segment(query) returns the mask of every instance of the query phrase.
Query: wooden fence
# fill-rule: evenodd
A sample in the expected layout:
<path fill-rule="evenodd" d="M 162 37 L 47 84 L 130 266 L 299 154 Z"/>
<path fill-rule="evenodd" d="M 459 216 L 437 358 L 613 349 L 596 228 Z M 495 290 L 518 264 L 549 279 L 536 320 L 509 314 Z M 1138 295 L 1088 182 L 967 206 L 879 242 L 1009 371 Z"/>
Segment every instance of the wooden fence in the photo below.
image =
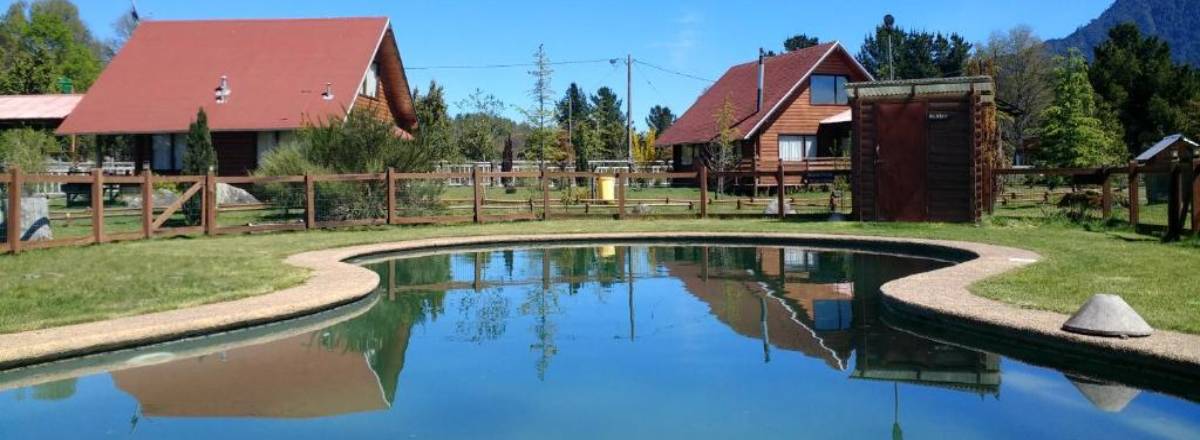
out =
<path fill-rule="evenodd" d="M 720 176 L 739 178 L 768 177 L 782 179 L 789 177 L 804 179 L 812 170 L 787 170 L 781 167 L 774 171 L 709 172 L 703 168 L 693 172 L 487 172 L 476 168 L 466 172 L 399 173 L 389 170 L 385 173 L 287 176 L 164 176 L 147 173 L 136 176 L 105 175 L 100 169 L 86 175 L 23 174 L 18 168 L 0 175 L 0 187 L 7 188 L 6 231 L 7 240 L 0 245 L 11 254 L 25 250 L 193 234 L 212 235 L 353 226 L 513 221 L 602 215 L 620 219 L 650 216 L 630 208 L 675 208 L 675 213 L 655 212 L 653 217 L 676 216 L 703 218 L 714 216 L 764 216 L 762 208 L 770 202 L 825 211 L 837 206 L 837 200 L 779 192 L 771 197 L 719 197 L 708 186 Z M 21 216 L 23 188 L 46 183 L 61 185 L 74 184 L 88 193 L 88 209 L 47 216 L 56 226 L 90 223 L 90 232 L 79 236 L 47 240 L 29 241 L 18 239 L 22 233 Z M 331 183 L 370 185 L 384 191 L 379 215 L 362 218 L 321 219 L 318 214 L 319 185 Z M 438 201 L 450 215 L 403 215 L 397 199 L 399 188 L 411 182 L 444 183 L 450 181 L 468 182 L 471 194 L 464 198 L 442 197 Z M 295 187 L 300 206 L 269 204 L 218 205 L 217 190 L 219 184 L 246 187 L 270 185 Z M 636 182 L 651 182 L 655 185 L 677 180 L 696 190 L 693 196 L 630 197 L 630 186 Z M 564 200 L 551 194 L 605 178 L 615 179 L 615 197 L 609 201 L 595 196 Z M 231 225 L 220 225 L 219 217 L 252 210 L 275 210 L 283 220 Z M 523 198 L 489 198 L 486 183 L 498 180 L 523 185 L 530 196 Z M 142 205 L 133 208 L 105 206 L 105 195 L 114 191 L 129 194 L 136 187 Z M 171 185 L 179 196 L 167 206 L 155 206 L 155 187 Z M 110 231 L 113 219 L 122 219 L 126 230 Z M 779 208 L 778 218 L 786 217 L 788 213 Z M 129 225 L 138 216 L 141 224 Z M 848 169 L 833 172 L 848 175 Z M 296 220 L 285 217 L 298 213 Z M 186 210 L 188 222 L 181 220 Z M 711 212 L 720 206 L 721 213 Z"/>

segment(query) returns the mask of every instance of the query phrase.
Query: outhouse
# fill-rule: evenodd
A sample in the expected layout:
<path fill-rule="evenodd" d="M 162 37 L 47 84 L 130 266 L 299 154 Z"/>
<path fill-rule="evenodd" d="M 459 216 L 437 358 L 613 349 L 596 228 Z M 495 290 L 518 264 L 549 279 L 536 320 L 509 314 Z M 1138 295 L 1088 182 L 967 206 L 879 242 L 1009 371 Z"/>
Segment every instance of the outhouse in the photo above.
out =
<path fill-rule="evenodd" d="M 920 221 L 975 222 L 989 208 L 993 192 L 991 169 L 999 160 L 995 115 L 994 84 L 989 76 L 847 83 L 853 123 L 851 160 L 854 216 L 865 221 Z"/>

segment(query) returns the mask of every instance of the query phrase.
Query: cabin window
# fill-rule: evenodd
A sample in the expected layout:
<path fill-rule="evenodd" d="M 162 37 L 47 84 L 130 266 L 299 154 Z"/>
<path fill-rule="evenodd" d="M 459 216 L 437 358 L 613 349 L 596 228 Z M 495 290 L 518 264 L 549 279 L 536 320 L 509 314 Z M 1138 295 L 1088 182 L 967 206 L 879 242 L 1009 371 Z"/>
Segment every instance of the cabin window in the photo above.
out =
<path fill-rule="evenodd" d="M 779 147 L 779 158 L 783 161 L 802 161 L 809 158 L 813 158 L 817 157 L 817 137 L 814 135 L 780 135 L 778 139 Z"/>
<path fill-rule="evenodd" d="M 376 97 L 378 88 L 378 67 L 377 63 L 371 63 L 359 94 L 370 97 Z"/>
<path fill-rule="evenodd" d="M 695 146 L 680 146 L 680 167 L 688 167 L 692 166 L 694 162 L 695 150 Z"/>
<path fill-rule="evenodd" d="M 846 90 L 847 77 L 839 75 L 813 75 L 810 80 L 810 103 L 814 105 L 844 105 L 848 104 L 848 98 Z"/>
<path fill-rule="evenodd" d="M 178 171 L 183 169 L 183 158 L 186 153 L 186 135 L 182 134 L 160 134 L 152 136 L 152 169 L 156 171 Z"/>

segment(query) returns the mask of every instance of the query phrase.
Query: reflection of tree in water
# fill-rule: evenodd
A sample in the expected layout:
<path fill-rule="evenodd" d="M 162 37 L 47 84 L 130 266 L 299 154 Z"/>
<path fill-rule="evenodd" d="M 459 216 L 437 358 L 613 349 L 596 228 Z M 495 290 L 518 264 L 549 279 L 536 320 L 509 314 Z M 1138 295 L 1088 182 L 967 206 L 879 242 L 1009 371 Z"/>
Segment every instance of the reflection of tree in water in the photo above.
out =
<path fill-rule="evenodd" d="M 33 386 L 33 398 L 37 400 L 49 401 L 62 400 L 68 399 L 76 393 L 77 383 L 77 378 L 69 378 L 65 379 L 41 384 Z"/>
<path fill-rule="evenodd" d="M 456 332 L 458 336 L 467 341 L 477 343 L 494 340 L 505 334 L 510 304 L 509 299 L 495 290 L 472 294 L 462 295 L 459 304 L 460 319 L 456 322 Z"/>
<path fill-rule="evenodd" d="M 552 357 L 557 353 L 557 347 L 554 339 L 557 328 L 556 324 L 550 319 L 551 315 L 559 312 L 558 297 L 558 292 L 551 288 L 545 277 L 551 276 L 552 270 L 549 266 L 549 251 L 543 249 L 541 256 L 543 282 L 542 286 L 532 289 L 527 293 L 525 301 L 520 305 L 519 310 L 523 315 L 532 315 L 536 318 L 533 328 L 536 342 L 530 345 L 530 349 L 539 351 L 539 357 L 535 364 L 539 380 L 544 380 Z M 564 251 L 574 251 L 574 249 L 560 249 Z"/>

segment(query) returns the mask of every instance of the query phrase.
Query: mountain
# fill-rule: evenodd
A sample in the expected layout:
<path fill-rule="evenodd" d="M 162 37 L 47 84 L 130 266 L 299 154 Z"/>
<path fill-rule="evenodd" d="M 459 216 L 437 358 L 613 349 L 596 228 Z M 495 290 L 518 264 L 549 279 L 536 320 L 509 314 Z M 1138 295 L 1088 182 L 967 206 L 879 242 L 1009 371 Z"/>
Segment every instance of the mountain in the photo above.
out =
<path fill-rule="evenodd" d="M 1048 40 L 1046 43 L 1057 53 L 1064 53 L 1071 47 L 1079 48 L 1084 55 L 1090 59 L 1093 54 L 1093 48 L 1105 40 L 1109 29 L 1117 24 L 1128 22 L 1136 24 L 1143 34 L 1154 35 L 1166 41 L 1170 46 L 1173 58 L 1177 61 L 1200 67 L 1200 0 L 1117 0 L 1098 17 L 1064 38 Z"/>

